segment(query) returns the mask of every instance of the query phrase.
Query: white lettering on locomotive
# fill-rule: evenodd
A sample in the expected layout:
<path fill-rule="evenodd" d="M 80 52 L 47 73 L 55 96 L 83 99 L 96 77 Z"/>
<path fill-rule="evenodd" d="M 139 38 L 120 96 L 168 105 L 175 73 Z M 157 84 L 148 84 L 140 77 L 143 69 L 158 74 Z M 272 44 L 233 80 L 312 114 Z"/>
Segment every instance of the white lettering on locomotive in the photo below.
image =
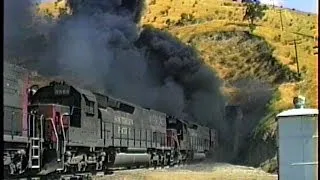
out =
<path fill-rule="evenodd" d="M 118 134 L 121 135 L 119 134 L 126 135 L 127 135 L 128 132 L 128 128 L 126 127 L 118 127 Z M 129 130 L 129 134 L 130 136 L 130 132 Z"/>
<path fill-rule="evenodd" d="M 165 126 L 165 121 L 162 121 L 161 116 L 155 115 L 150 115 L 149 117 L 151 123 L 152 121 L 152 124 L 161 126 Z"/>
<path fill-rule="evenodd" d="M 133 125 L 133 120 L 128 118 L 124 117 L 115 116 L 114 119 L 115 123 L 126 125 Z"/>

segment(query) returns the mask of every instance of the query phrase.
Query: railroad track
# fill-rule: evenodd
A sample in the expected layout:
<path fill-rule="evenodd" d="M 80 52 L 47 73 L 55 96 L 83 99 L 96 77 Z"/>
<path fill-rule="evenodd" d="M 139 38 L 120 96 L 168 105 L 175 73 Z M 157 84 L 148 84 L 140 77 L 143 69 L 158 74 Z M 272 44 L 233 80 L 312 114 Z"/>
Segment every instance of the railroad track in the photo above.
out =
<path fill-rule="evenodd" d="M 66 174 L 55 174 L 43 176 L 39 176 L 21 177 L 13 178 L 3 179 L 6 180 L 59 180 L 88 180 L 92 179 L 92 173 L 87 172 L 89 173 L 84 173 Z"/>

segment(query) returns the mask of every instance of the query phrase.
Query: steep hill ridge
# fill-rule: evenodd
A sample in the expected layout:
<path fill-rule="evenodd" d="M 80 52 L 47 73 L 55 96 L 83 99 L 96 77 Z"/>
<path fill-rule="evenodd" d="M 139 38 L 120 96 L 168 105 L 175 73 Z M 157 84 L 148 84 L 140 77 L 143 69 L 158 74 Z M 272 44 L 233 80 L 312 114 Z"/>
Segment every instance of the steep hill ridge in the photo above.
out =
<path fill-rule="evenodd" d="M 203 0 L 186 0 L 182 1 L 160 0 L 150 0 L 143 21 L 144 24 L 151 24 L 156 27 L 165 29 L 174 34 L 184 42 L 188 42 L 190 38 L 201 35 L 208 32 L 210 33 L 228 31 L 249 31 L 248 24 L 246 21 L 242 21 L 245 10 L 244 4 L 220 0 L 211 1 Z M 317 107 L 317 99 L 315 96 L 317 93 L 317 57 L 313 55 L 314 35 L 317 31 L 316 16 L 307 13 L 303 14 L 286 9 L 282 10 L 283 31 L 281 31 L 280 9 L 276 8 L 275 9 L 269 8 L 266 13 L 263 19 L 257 23 L 257 27 L 253 32 L 253 34 L 262 38 L 274 49 L 271 55 L 283 64 L 288 66 L 292 71 L 297 71 L 295 60 L 295 53 L 293 44 L 293 40 L 297 39 L 298 58 L 300 65 L 300 69 L 304 74 L 304 80 L 299 85 L 301 93 L 308 96 L 309 106 L 313 107 Z M 291 107 L 291 100 L 284 104 L 278 104 L 282 109 Z M 283 89 L 292 90 L 291 86 L 284 85 L 279 88 Z M 209 51 L 201 50 L 202 55 L 208 54 L 213 47 Z M 292 84 L 292 86 L 297 86 L 298 84 Z M 282 97 L 289 100 L 290 98 Z"/>

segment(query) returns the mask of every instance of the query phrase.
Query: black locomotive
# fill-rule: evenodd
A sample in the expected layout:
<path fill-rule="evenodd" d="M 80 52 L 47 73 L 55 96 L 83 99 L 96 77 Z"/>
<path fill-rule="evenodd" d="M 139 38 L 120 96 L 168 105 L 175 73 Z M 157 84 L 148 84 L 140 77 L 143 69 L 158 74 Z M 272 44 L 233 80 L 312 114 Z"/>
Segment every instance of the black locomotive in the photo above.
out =
<path fill-rule="evenodd" d="M 4 164 L 8 173 L 12 175 L 22 174 L 28 172 L 33 172 L 44 175 L 57 171 L 66 172 L 103 171 L 109 167 L 122 166 L 126 167 L 139 166 L 161 166 L 178 164 L 196 160 L 204 159 L 208 151 L 215 147 L 216 137 L 216 131 L 195 123 L 187 122 L 158 111 L 141 107 L 112 97 L 82 89 L 63 82 L 52 82 L 48 85 L 38 89 L 30 86 L 28 79 L 28 73 L 23 69 L 5 62 L 4 85 Z"/>

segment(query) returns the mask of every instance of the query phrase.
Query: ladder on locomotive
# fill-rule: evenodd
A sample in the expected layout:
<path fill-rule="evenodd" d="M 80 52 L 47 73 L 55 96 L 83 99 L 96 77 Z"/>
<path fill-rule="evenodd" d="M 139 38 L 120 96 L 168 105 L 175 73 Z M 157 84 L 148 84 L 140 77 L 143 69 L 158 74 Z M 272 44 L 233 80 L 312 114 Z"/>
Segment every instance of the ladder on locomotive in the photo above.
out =
<path fill-rule="evenodd" d="M 36 118 L 38 117 L 34 114 L 29 114 L 29 122 L 28 120 L 29 126 L 29 134 L 30 140 L 29 159 L 29 168 L 34 169 L 40 169 L 41 165 L 41 156 L 43 137 L 43 115 L 40 116 L 40 118 Z"/>

